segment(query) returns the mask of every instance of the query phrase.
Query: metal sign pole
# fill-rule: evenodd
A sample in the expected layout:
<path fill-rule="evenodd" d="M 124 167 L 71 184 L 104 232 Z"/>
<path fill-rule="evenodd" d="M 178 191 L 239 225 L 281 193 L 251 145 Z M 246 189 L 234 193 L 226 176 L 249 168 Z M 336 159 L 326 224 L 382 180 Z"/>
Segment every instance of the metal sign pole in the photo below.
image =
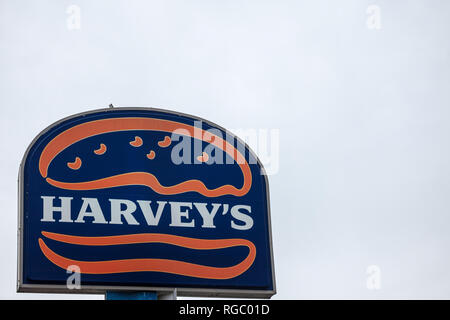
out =
<path fill-rule="evenodd" d="M 129 292 L 111 291 L 107 291 L 105 295 L 105 300 L 177 300 L 177 290 L 175 289 L 169 292 L 159 292 L 154 291 L 144 292 Z"/>
<path fill-rule="evenodd" d="M 105 295 L 105 300 L 157 300 L 158 298 L 157 292 L 129 292 L 111 291 L 107 291 Z"/>

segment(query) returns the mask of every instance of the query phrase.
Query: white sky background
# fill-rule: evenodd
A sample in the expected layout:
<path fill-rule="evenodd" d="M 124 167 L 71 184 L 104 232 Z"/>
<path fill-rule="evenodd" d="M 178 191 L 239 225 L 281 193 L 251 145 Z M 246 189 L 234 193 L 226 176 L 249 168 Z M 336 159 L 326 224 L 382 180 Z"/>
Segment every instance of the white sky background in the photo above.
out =
<path fill-rule="evenodd" d="M 40 131 L 55 121 L 75 113 L 108 106 L 156 107 L 180 111 L 208 119 L 226 128 L 280 129 L 279 172 L 269 177 L 277 290 L 279 299 L 346 298 L 450 298 L 450 151 L 450 2 L 433 0 L 395 1 L 205 1 L 24 1 L 0 0 L 0 201 L 1 205 L 0 244 L 0 299 L 79 298 L 72 295 L 16 294 L 17 179 L 20 160 L 28 145 Z M 66 9 L 75 4 L 81 9 L 81 30 L 68 30 Z M 370 264 L 380 267 L 381 289 L 369 290 L 366 284 Z M 369 29 L 366 9 L 374 4 L 380 9 L 381 29 Z M 85 298 L 103 298 L 99 296 L 81 296 Z"/>

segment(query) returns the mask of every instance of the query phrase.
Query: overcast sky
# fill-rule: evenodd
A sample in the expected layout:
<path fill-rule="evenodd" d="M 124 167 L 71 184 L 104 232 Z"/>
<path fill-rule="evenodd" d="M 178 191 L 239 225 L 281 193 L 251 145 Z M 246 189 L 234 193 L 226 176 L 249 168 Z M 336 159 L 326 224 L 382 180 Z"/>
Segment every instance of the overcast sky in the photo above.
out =
<path fill-rule="evenodd" d="M 0 299 L 79 298 L 72 295 L 43 295 L 16 293 L 17 178 L 20 161 L 28 145 L 38 133 L 53 122 L 72 114 L 108 106 L 155 107 L 179 111 L 208 119 L 226 128 L 279 130 L 279 169 L 269 176 L 276 278 L 279 299 L 341 298 L 375 299 L 406 298 L 450 298 L 450 12 L 450 1 L 441 0 L 367 1 L 363 0 L 327 1 L 105 1 L 24 1 L 0 0 L 0 178 L 1 221 L 0 226 Z M 82 296 L 86 298 L 103 298 L 99 296 Z"/>

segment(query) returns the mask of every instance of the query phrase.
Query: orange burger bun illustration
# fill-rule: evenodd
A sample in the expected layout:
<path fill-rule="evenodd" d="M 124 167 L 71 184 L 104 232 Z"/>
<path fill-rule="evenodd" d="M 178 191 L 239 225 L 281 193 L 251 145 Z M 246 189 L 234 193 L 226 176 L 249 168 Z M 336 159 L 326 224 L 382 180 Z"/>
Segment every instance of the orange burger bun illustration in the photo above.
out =
<path fill-rule="evenodd" d="M 207 197 L 215 197 L 223 195 L 243 196 L 250 190 L 252 183 L 252 174 L 248 163 L 244 156 L 230 143 L 218 136 L 207 134 L 202 130 L 202 136 L 208 136 L 207 142 L 222 150 L 235 161 L 242 173 L 244 183 L 239 187 L 228 184 L 209 189 L 200 179 L 191 179 L 172 185 L 162 185 L 155 173 L 145 172 L 124 172 L 104 177 L 100 179 L 77 182 L 60 181 L 48 176 L 48 170 L 51 162 L 61 152 L 75 143 L 87 138 L 107 133 L 126 131 L 155 131 L 169 133 L 182 129 L 190 137 L 195 138 L 193 126 L 173 121 L 153 118 L 143 118 L 131 117 L 129 118 L 95 120 L 77 125 L 64 131 L 51 140 L 44 149 L 39 160 L 39 171 L 41 175 L 50 184 L 61 189 L 74 190 L 92 190 L 131 185 L 140 185 L 149 187 L 159 194 L 168 195 L 179 194 L 189 192 L 196 192 Z M 143 139 L 136 135 L 130 145 L 137 148 L 143 145 Z M 75 170 L 81 166 L 82 159 L 78 158 L 72 163 L 68 163 L 68 167 Z M 171 144 L 170 136 L 166 136 L 163 141 L 159 141 L 158 146 L 167 147 Z M 98 155 L 105 153 L 107 149 L 106 145 L 102 144 L 94 152 Z M 208 161 L 208 154 L 204 152 L 196 159 L 202 162 Z M 153 159 L 157 153 L 151 151 L 147 154 L 149 159 Z M 212 135 L 213 139 L 209 140 Z"/>

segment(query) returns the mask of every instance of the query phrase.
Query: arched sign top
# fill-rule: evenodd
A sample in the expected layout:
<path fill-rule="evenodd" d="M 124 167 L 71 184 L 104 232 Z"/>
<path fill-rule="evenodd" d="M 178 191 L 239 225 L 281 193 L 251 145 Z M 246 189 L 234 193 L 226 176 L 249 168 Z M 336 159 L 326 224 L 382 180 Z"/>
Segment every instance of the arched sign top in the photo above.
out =
<path fill-rule="evenodd" d="M 67 286 L 68 268 L 78 268 L 81 279 L 80 292 L 102 293 L 108 290 L 154 290 L 161 291 L 177 288 L 179 295 L 246 297 L 271 297 L 275 292 L 268 186 L 262 165 L 250 149 L 237 137 L 214 123 L 192 116 L 159 109 L 135 108 L 113 108 L 96 110 L 66 118 L 48 127 L 30 145 L 21 164 L 19 183 L 19 255 L 18 291 L 31 292 L 74 292 Z"/>

